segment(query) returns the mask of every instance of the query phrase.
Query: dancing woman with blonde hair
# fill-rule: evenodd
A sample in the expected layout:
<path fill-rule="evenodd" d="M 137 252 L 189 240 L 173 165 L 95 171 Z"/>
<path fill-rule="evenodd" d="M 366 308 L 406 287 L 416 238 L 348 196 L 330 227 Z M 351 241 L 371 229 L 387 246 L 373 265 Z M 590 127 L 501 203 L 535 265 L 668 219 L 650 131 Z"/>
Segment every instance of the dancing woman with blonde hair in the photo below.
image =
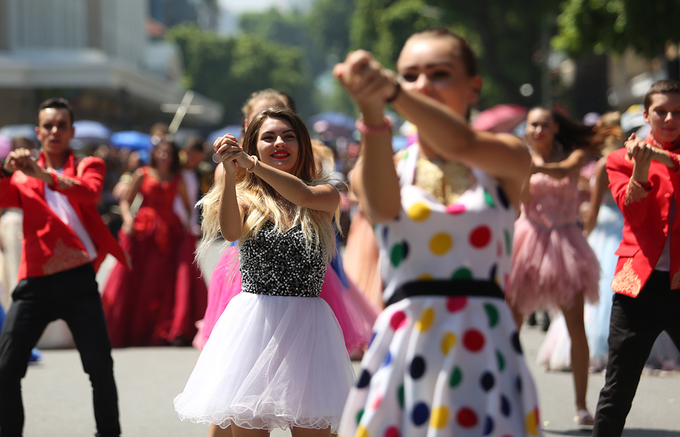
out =
<path fill-rule="evenodd" d="M 338 211 L 340 196 L 335 187 L 318 179 L 309 133 L 301 119 L 288 109 L 271 107 L 257 115 L 246 131 L 242 149 L 234 136 L 227 135 L 218 139 L 213 146 L 221 158 L 224 171 L 217 222 L 206 226 L 218 226 L 225 239 L 239 242 L 240 269 L 242 276 L 242 292 L 232 299 L 217 323 L 182 394 L 175 399 L 175 409 L 183 420 L 213 424 L 223 428 L 231 427 L 234 436 L 265 436 L 274 428 L 291 428 L 293 436 L 328 436 L 338 426 L 343 406 L 353 380 L 353 373 L 340 328 L 330 308 L 319 296 L 327 264 L 335 250 L 335 238 L 332 222 Z"/>

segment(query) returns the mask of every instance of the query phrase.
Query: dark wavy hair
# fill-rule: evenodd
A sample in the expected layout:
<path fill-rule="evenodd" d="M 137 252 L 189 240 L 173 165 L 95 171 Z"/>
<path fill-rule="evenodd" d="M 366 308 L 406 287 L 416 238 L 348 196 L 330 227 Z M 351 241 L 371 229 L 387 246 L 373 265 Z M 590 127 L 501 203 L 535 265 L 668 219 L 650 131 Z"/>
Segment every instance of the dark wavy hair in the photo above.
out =
<path fill-rule="evenodd" d="M 559 127 L 558 133 L 555 136 L 555 140 L 561 144 L 565 153 L 569 153 L 576 149 L 581 149 L 598 156 L 600 153 L 597 148 L 592 146 L 592 141 L 594 134 L 593 126 L 585 125 L 577 121 L 571 119 L 552 108 L 541 106 L 535 106 L 530 109 L 527 114 L 535 110 L 541 110 L 549 112 Z"/>
<path fill-rule="evenodd" d="M 157 168 L 157 164 L 156 160 L 155 155 L 156 150 L 161 146 L 165 144 L 169 144 L 172 150 L 171 153 L 172 162 L 170 168 L 172 174 L 177 175 L 181 170 L 181 163 L 179 153 L 179 149 L 177 145 L 172 141 L 166 140 L 162 140 L 157 144 L 156 144 L 152 150 L 150 158 L 149 166 L 153 168 Z"/>

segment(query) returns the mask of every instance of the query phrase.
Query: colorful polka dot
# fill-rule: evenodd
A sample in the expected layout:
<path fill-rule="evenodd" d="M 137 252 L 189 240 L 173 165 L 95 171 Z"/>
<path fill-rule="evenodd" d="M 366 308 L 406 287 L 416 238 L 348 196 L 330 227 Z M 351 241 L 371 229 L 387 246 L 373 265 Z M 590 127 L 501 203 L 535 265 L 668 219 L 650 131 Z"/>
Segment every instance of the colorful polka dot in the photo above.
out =
<path fill-rule="evenodd" d="M 408 242 L 404 241 L 403 242 L 397 243 L 393 246 L 390 252 L 390 260 L 393 266 L 397 267 L 407 258 L 409 250 Z"/>
<path fill-rule="evenodd" d="M 463 343 L 466 349 L 472 352 L 476 352 L 480 351 L 483 347 L 485 343 L 485 339 L 482 333 L 475 329 L 470 329 L 464 334 L 463 339 Z"/>
<path fill-rule="evenodd" d="M 491 435 L 493 432 L 495 425 L 493 418 L 490 416 L 486 416 L 484 426 L 483 435 L 486 436 Z"/>
<path fill-rule="evenodd" d="M 419 281 L 430 281 L 434 280 L 434 275 L 433 275 L 429 273 L 424 273 L 417 277 L 418 282 Z"/>
<path fill-rule="evenodd" d="M 482 388 L 485 392 L 487 392 L 493 388 L 495 384 L 495 379 L 493 375 L 489 372 L 487 371 L 482 374 L 482 375 L 480 379 L 480 384 Z"/>
<path fill-rule="evenodd" d="M 510 207 L 510 203 L 503 189 L 499 186 L 497 188 L 497 194 L 500 201 L 504 208 L 507 209 Z"/>
<path fill-rule="evenodd" d="M 360 423 L 363 416 L 365 410 L 363 409 L 361 409 L 358 413 L 356 417 L 356 421 L 358 425 Z"/>
<path fill-rule="evenodd" d="M 496 352 L 497 363 L 499 371 L 501 372 L 505 369 L 506 363 L 506 361 L 503 354 L 498 350 Z"/>
<path fill-rule="evenodd" d="M 463 376 L 462 372 L 459 367 L 455 367 L 453 371 L 450 378 L 449 383 L 449 387 L 453 388 L 457 387 L 462 381 L 463 380 Z"/>
<path fill-rule="evenodd" d="M 500 318 L 499 312 L 495 305 L 488 303 L 484 305 L 484 309 L 487 315 L 488 320 L 490 329 L 497 326 Z"/>
<path fill-rule="evenodd" d="M 519 334 L 516 330 L 512 335 L 511 338 L 511 342 L 512 346 L 515 351 L 516 352 L 522 356 L 523 352 L 521 345 Z"/>
<path fill-rule="evenodd" d="M 378 396 L 373 402 L 371 406 L 372 411 L 373 410 L 377 410 L 379 407 L 382 401 L 382 397 L 380 396 Z"/>
<path fill-rule="evenodd" d="M 533 436 L 538 435 L 538 428 L 539 418 L 537 408 L 528 413 L 525 419 L 525 427 L 528 434 Z"/>
<path fill-rule="evenodd" d="M 441 429 L 446 427 L 449 417 L 449 410 L 444 406 L 433 409 L 432 414 L 430 421 L 430 428 Z"/>
<path fill-rule="evenodd" d="M 435 319 L 435 312 L 433 308 L 426 308 L 422 313 L 418 321 L 416 322 L 415 327 L 418 331 L 424 332 L 428 331 L 432 325 Z"/>
<path fill-rule="evenodd" d="M 490 271 L 489 272 L 489 280 L 497 284 L 498 284 L 497 271 L 498 267 L 496 263 L 494 263 L 491 267 Z"/>
<path fill-rule="evenodd" d="M 376 337 L 377 333 L 374 331 L 373 331 L 367 347 L 368 347 L 369 349 L 373 342 Z"/>
<path fill-rule="evenodd" d="M 466 210 L 466 208 L 464 204 L 453 204 L 446 207 L 446 212 L 453 215 L 460 214 L 464 213 Z"/>
<path fill-rule="evenodd" d="M 484 192 L 485 201 L 488 206 L 492 208 L 495 208 L 495 202 L 493 197 L 490 192 L 485 189 Z"/>
<path fill-rule="evenodd" d="M 453 239 L 449 234 L 441 232 L 434 235 L 430 240 L 429 246 L 430 250 L 433 254 L 437 256 L 441 256 L 447 253 L 453 246 Z"/>
<path fill-rule="evenodd" d="M 409 371 L 410 375 L 413 379 L 418 379 L 422 377 L 425 373 L 426 369 L 426 363 L 423 357 L 419 356 L 415 356 L 411 363 Z"/>
<path fill-rule="evenodd" d="M 431 211 L 427 204 L 420 202 L 416 202 L 408 209 L 407 213 L 410 218 L 414 221 L 418 222 L 426 220 L 430 217 Z"/>
<path fill-rule="evenodd" d="M 466 307 L 467 302 L 467 298 L 464 296 L 458 296 L 456 297 L 452 297 L 447 299 L 446 305 L 448 312 L 454 313 L 460 311 Z"/>
<path fill-rule="evenodd" d="M 515 385 L 517 392 L 521 394 L 523 391 L 523 384 L 522 380 L 520 376 L 517 376 L 515 381 Z"/>
<path fill-rule="evenodd" d="M 504 229 L 503 231 L 505 239 L 506 255 L 510 256 L 512 251 L 512 238 L 511 234 L 508 229 Z"/>
<path fill-rule="evenodd" d="M 423 402 L 419 402 L 421 403 L 417 403 L 413 409 L 411 417 L 414 424 L 418 426 L 422 425 L 428 421 L 430 414 L 429 407 Z"/>
<path fill-rule="evenodd" d="M 483 248 L 487 246 L 491 240 L 491 231 L 489 227 L 485 225 L 483 225 L 476 228 L 471 232 L 469 237 L 470 243 L 475 248 L 479 249 Z"/>
<path fill-rule="evenodd" d="M 400 432 L 398 428 L 394 426 L 387 428 L 384 434 L 384 437 L 400 437 Z"/>
<path fill-rule="evenodd" d="M 357 383 L 357 388 L 363 388 L 367 387 L 370 383 L 371 379 L 371 375 L 368 371 L 367 369 L 364 369 L 361 374 L 359 379 Z"/>
<path fill-rule="evenodd" d="M 398 403 L 401 409 L 403 410 L 404 408 L 404 386 L 402 385 L 400 385 L 397 390 L 397 397 Z"/>
<path fill-rule="evenodd" d="M 407 318 L 406 314 L 402 311 L 396 311 L 391 317 L 390 321 L 390 325 L 392 329 L 397 330 L 404 326 L 407 322 Z"/>
<path fill-rule="evenodd" d="M 509 417 L 511 414 L 511 404 L 509 400 L 505 395 L 501 395 L 501 412 L 505 417 Z"/>
<path fill-rule="evenodd" d="M 443 337 L 441 343 L 441 349 L 444 355 L 448 355 L 448 354 L 452 348 L 456 345 L 457 341 L 457 337 L 454 333 L 450 332 L 446 332 Z"/>
<path fill-rule="evenodd" d="M 461 267 L 454 272 L 452 276 L 453 281 L 454 280 L 465 280 L 472 279 L 473 275 L 472 271 L 468 268 L 464 267 Z"/>
<path fill-rule="evenodd" d="M 367 429 L 363 426 L 359 425 L 355 434 L 355 437 L 370 437 L 370 434 Z"/>
<path fill-rule="evenodd" d="M 471 409 L 467 407 L 462 407 L 458 412 L 456 416 L 457 423 L 464 428 L 471 428 L 477 425 L 478 419 L 477 414 Z"/>
<path fill-rule="evenodd" d="M 392 359 L 391 353 L 388 351 L 382 365 L 384 367 L 388 366 L 391 363 Z"/>

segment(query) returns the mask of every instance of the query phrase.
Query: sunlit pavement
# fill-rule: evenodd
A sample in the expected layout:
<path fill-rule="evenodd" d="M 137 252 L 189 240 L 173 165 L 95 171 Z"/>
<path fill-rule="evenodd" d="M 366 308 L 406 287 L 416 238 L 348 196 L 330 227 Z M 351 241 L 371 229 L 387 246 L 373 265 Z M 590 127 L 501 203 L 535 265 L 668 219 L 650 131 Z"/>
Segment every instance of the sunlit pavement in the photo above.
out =
<path fill-rule="evenodd" d="M 179 421 L 173 409 L 173 398 L 181 391 L 199 355 L 198 351 L 191 348 L 160 347 L 119 349 L 114 350 L 115 372 L 119 392 L 122 428 L 124 436 L 169 437 L 207 436 L 208 426 Z M 23 384 L 23 390 L 26 413 L 25 437 L 46 436 L 57 437 L 92 436 L 95 430 L 91 402 L 90 384 L 82 368 L 77 352 L 72 349 L 42 350 L 43 358 L 41 362 L 30 366 Z M 675 373 L 643 376 L 623 435 L 627 437 L 680 437 L 680 373 Z M 573 422 L 574 406 L 571 374 L 564 372 L 544 372 L 535 366 L 536 355 L 545 334 L 537 327 L 525 327 L 521 337 L 526 356 L 537 383 L 541 404 L 541 420 L 546 436 L 584 436 L 589 434 L 577 430 Z M 587 398 L 590 409 L 593 413 L 604 378 L 602 374 L 592 374 L 590 378 Z M 213 254 L 206 262 L 206 268 L 209 272 L 217 259 Z M 272 436 L 287 436 L 289 432 L 275 431 Z"/>

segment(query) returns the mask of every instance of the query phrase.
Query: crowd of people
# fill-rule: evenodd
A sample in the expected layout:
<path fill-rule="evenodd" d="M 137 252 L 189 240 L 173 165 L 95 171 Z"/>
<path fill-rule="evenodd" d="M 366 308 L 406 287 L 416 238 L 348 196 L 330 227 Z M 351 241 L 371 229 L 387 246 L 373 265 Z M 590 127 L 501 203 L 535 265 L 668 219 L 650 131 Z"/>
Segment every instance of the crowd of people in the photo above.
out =
<path fill-rule="evenodd" d="M 20 386 L 30 360 L 39 357 L 36 345 L 50 321 L 65 320 L 92 384 L 97 436 L 107 437 L 121 434 L 111 347 L 192 345 L 202 350 L 196 366 L 174 406 L 181 419 L 210 425 L 209 436 L 266 436 L 274 428 L 291 429 L 292 436 L 541 436 L 540 401 L 519 340 L 525 319 L 537 311 L 550 311 L 552 321 L 538 358 L 545 367 L 573 372 L 575 424 L 599 437 L 621 435 L 643 367 L 655 359 L 668 369 L 680 367 L 680 245 L 680 224 L 675 220 L 680 182 L 680 82 L 667 80 L 653 84 L 644 100 L 644 118 L 651 128 L 646 139 L 622 131 L 619 113 L 603 114 L 596 123 L 580 123 L 550 106 L 529 109 L 523 136 L 474 130 L 469 119 L 483 85 L 472 48 L 465 39 L 444 29 L 430 29 L 413 34 L 402 47 L 394 72 L 383 67 L 368 51 L 356 50 L 334 68 L 334 75 L 362 114 L 355 125 L 362 138 L 357 157 L 337 156 L 337 150 L 313 138 L 288 95 L 272 88 L 254 92 L 243 105 L 242 130 L 221 136 L 212 145 L 195 138 L 178 147 L 163 125 L 154 125 L 148 162 L 106 145 L 77 157 L 69 147 L 75 116 L 67 100 L 52 97 L 38 107 L 37 146 L 26 138 L 16 138 L 1 163 L 0 190 L 3 294 L 2 307 L 9 308 L 0 335 L 0 435 L 21 437 L 24 419 Z M 393 120 L 385 115 L 388 105 L 418 131 L 413 143 L 395 155 L 392 143 Z M 606 369 L 606 380 L 593 417 L 586 403 L 588 372 Z M 197 266 L 216 245 L 222 251 L 207 284 Z M 94 274 L 109 253 L 116 260 L 104 285 L 99 287 Z M 362 359 L 358 376 L 353 374 L 351 359 Z"/>

